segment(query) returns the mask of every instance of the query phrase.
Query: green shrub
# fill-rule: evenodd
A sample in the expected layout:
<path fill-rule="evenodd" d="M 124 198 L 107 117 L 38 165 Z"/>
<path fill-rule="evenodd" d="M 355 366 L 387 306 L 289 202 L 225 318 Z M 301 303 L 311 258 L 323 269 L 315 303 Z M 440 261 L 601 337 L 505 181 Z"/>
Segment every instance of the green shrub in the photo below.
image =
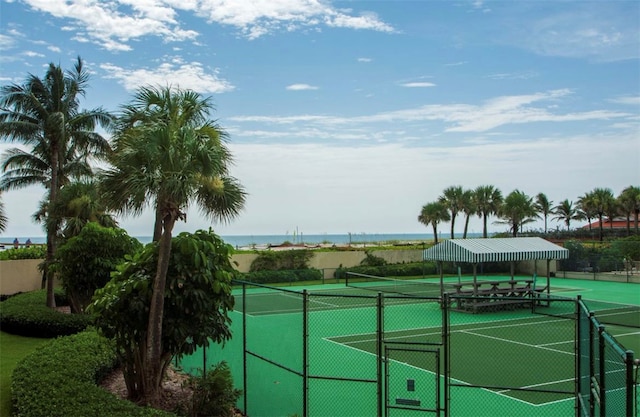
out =
<path fill-rule="evenodd" d="M 87 331 L 72 336 L 54 339 L 42 346 L 18 363 L 12 375 L 12 398 L 15 415 L 22 417 L 47 417 L 88 416 L 121 417 L 172 416 L 172 414 L 149 408 L 143 408 L 125 400 L 120 400 L 96 384 L 117 365 L 115 347 L 110 341 L 97 335 L 95 331 Z"/>
<path fill-rule="evenodd" d="M 340 279 L 344 278 L 346 272 L 350 272 L 387 277 L 402 277 L 428 275 L 432 275 L 437 274 L 437 266 L 435 262 L 415 262 L 411 263 L 390 264 L 378 266 L 373 266 L 363 265 L 346 268 L 338 268 L 335 273 L 335 277 Z"/>
<path fill-rule="evenodd" d="M 252 272 L 267 270 L 295 270 L 308 268 L 308 262 L 313 256 L 312 251 L 304 249 L 294 249 L 296 250 L 276 251 L 260 251 L 257 258 L 252 263 L 249 270 Z"/>
<path fill-rule="evenodd" d="M 32 259 L 44 259 L 46 254 L 46 245 L 33 245 L 33 246 L 15 249 L 11 249 L 0 251 L 0 260 L 9 260 Z"/>
<path fill-rule="evenodd" d="M 83 314 L 67 314 L 46 307 L 46 289 L 31 292 L 19 294 L 0 302 L 0 328 L 7 333 L 30 337 L 52 338 L 54 337 L 74 334 L 82 331 L 90 324 L 90 316 Z M 63 302 L 65 296 L 58 294 L 57 302 Z"/>
<path fill-rule="evenodd" d="M 235 414 L 235 406 L 236 402 L 242 393 L 242 391 L 234 388 L 232 375 L 227 363 L 223 361 L 205 373 L 190 378 L 188 383 L 193 389 L 193 395 L 190 402 L 185 410 L 181 410 L 179 414 L 191 417 L 206 416 L 233 417 Z"/>
<path fill-rule="evenodd" d="M 74 312 L 83 312 L 89 303 L 96 289 L 101 288 L 110 280 L 111 272 L 116 270 L 116 266 L 124 261 L 126 255 L 132 255 L 142 248 L 142 244 L 136 239 L 129 236 L 123 229 L 103 227 L 94 222 L 89 222 L 82 229 L 78 235 L 71 238 L 58 248 L 52 270 L 57 273 L 69 298 L 70 304 Z"/>
<path fill-rule="evenodd" d="M 323 276 L 321 271 L 317 269 L 303 269 L 299 270 L 276 270 L 278 271 L 265 270 L 247 273 L 243 275 L 242 279 L 251 282 L 263 284 L 280 283 L 292 283 L 296 282 L 321 280 Z"/>

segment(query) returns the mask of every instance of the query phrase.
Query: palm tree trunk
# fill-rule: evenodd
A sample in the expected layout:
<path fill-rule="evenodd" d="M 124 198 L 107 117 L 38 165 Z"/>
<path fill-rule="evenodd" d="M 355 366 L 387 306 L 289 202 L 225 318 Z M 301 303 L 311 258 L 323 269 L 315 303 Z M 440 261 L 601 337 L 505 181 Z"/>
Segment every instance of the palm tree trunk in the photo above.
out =
<path fill-rule="evenodd" d="M 52 139 L 51 152 L 51 175 L 49 193 L 49 199 L 46 216 L 47 245 L 47 249 L 45 261 L 44 271 L 47 281 L 47 293 L 46 304 L 48 308 L 56 308 L 54 288 L 54 276 L 53 272 L 50 268 L 53 262 L 56 250 L 57 226 L 57 214 L 53 212 L 57 197 L 58 185 L 58 165 L 59 161 L 58 148 L 57 144 Z"/>
<path fill-rule="evenodd" d="M 485 213 L 483 216 L 483 238 L 487 238 L 487 216 Z"/>
<path fill-rule="evenodd" d="M 436 223 L 434 223 L 432 222 L 433 231 L 434 235 L 434 241 L 436 245 L 438 242 L 437 227 Z"/>
<path fill-rule="evenodd" d="M 172 230 L 175 224 L 176 216 L 172 213 L 166 215 L 163 223 L 164 229 L 159 241 L 159 251 L 157 269 L 153 285 L 153 290 L 150 308 L 147 332 L 147 343 L 144 361 L 145 365 L 145 381 L 144 385 L 145 391 L 143 394 L 142 402 L 150 405 L 157 404 L 161 394 L 160 390 L 163 370 L 162 361 L 162 333 L 165 287 L 171 252 L 171 248 Z"/>
<path fill-rule="evenodd" d="M 452 213 L 451 220 L 451 239 L 454 239 L 454 233 L 455 217 L 456 217 L 455 214 Z"/>
<path fill-rule="evenodd" d="M 464 228 L 463 239 L 466 239 L 468 230 L 468 226 L 470 217 L 470 215 L 466 215 L 465 224 Z"/>

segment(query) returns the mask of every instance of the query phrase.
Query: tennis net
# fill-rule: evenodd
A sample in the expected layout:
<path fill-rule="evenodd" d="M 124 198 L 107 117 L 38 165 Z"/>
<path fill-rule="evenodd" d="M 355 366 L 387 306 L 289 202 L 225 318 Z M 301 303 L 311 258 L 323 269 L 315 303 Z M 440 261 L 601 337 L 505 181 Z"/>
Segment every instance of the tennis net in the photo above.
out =
<path fill-rule="evenodd" d="M 346 286 L 371 291 L 386 293 L 430 297 L 436 297 L 440 296 L 440 282 L 427 282 L 420 278 L 412 279 L 401 279 L 351 272 L 345 273 L 345 282 Z M 444 291 L 455 291 L 454 287 L 450 285 L 445 285 Z"/>
<path fill-rule="evenodd" d="M 598 321 L 603 324 L 611 324 L 625 327 L 640 328 L 640 306 L 614 303 L 610 302 L 584 299 L 584 303 L 595 316 Z"/>

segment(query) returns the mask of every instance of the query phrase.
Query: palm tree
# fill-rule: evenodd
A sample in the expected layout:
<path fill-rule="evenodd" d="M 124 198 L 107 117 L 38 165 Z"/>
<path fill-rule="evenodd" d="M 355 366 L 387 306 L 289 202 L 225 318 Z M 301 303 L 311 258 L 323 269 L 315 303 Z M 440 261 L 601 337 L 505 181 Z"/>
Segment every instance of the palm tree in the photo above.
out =
<path fill-rule="evenodd" d="M 64 73 L 60 66 L 50 64 L 43 79 L 30 74 L 23 85 L 11 84 L 0 89 L 0 138 L 6 141 L 21 143 L 31 150 L 9 149 L 3 157 L 2 166 L 4 174 L 0 182 L 0 191 L 22 188 L 35 184 L 41 184 L 48 190 L 47 207 L 52 208 L 60 188 L 74 176 L 92 174 L 88 160 L 94 157 L 101 157 L 109 148 L 108 142 L 94 130 L 99 126 L 108 127 L 112 119 L 110 114 L 99 108 L 87 111 L 80 111 L 79 97 L 84 96 L 88 81 L 88 73 L 83 66 L 82 60 L 78 57 L 73 69 Z M 46 213 L 47 250 L 44 271 L 47 281 L 47 306 L 54 307 L 53 278 L 48 266 L 53 260 L 57 244 L 56 237 L 61 222 L 56 212 L 50 208 Z"/>
<path fill-rule="evenodd" d="M 503 199 L 501 191 L 490 185 L 485 185 L 483 186 L 478 186 L 474 192 L 474 196 L 477 213 L 483 220 L 483 238 L 487 238 L 487 219 L 489 215 L 497 214 L 502 203 Z"/>
<path fill-rule="evenodd" d="M 592 191 L 593 205 L 594 210 L 598 217 L 599 221 L 599 240 L 603 242 L 603 218 L 605 214 L 610 214 L 611 208 L 614 204 L 615 200 L 613 193 L 610 188 L 596 188 Z"/>
<path fill-rule="evenodd" d="M 104 202 L 101 198 L 99 191 L 99 183 L 94 179 L 86 179 L 71 182 L 60 189 L 57 201 L 54 207 L 54 212 L 59 213 L 60 223 L 60 232 L 59 239 L 65 240 L 78 235 L 84 226 L 89 222 L 95 222 L 101 226 L 113 228 L 119 226 L 114 217 L 108 211 Z M 43 221 L 43 214 L 46 213 L 46 200 L 41 203 L 41 210 L 33 216 L 35 221 Z"/>
<path fill-rule="evenodd" d="M 464 190 L 461 201 L 462 205 L 461 210 L 465 215 L 465 222 L 463 234 L 463 239 L 466 239 L 468 230 L 469 221 L 471 216 L 477 212 L 477 208 L 475 203 L 474 194 L 474 190 Z"/>
<path fill-rule="evenodd" d="M 108 199 L 117 210 L 137 214 L 150 202 L 156 215 L 154 226 L 154 241 L 158 242 L 159 252 L 152 292 L 145 346 L 141 363 L 144 383 L 130 396 L 146 404 L 155 404 L 159 399 L 161 378 L 170 360 L 162 352 L 162 332 L 165 286 L 171 248 L 172 232 L 177 221 L 186 219 L 186 210 L 192 202 L 198 205 L 202 213 L 215 220 L 227 221 L 237 216 L 243 207 L 246 193 L 236 179 L 229 175 L 228 168 L 233 159 L 224 143 L 225 135 L 217 125 L 208 119 L 212 106 L 209 100 L 192 91 L 169 88 L 142 87 L 135 95 L 131 104 L 125 107 L 115 134 L 114 152 L 110 162 L 113 166 L 103 172 L 103 185 Z"/>
<path fill-rule="evenodd" d="M 510 229 L 514 238 L 518 236 L 517 235 L 524 225 L 535 221 L 536 212 L 532 198 L 527 195 L 523 192 L 516 189 L 505 198 L 499 212 L 499 217 L 504 220 L 496 222 L 497 223 L 510 225 Z"/>
<path fill-rule="evenodd" d="M 556 215 L 553 218 L 553 220 L 560 220 L 564 222 L 567 227 L 567 231 L 571 230 L 570 229 L 570 224 L 571 220 L 579 220 L 582 216 L 576 209 L 573 205 L 573 203 L 567 199 L 566 199 L 562 201 L 557 205 L 553 208 L 552 213 Z"/>
<path fill-rule="evenodd" d="M 535 208 L 538 213 L 541 214 L 544 220 L 544 233 L 547 234 L 547 223 L 548 217 L 552 212 L 552 206 L 553 202 L 548 199 L 544 193 L 538 193 L 536 197 L 536 201 L 534 205 Z"/>
<path fill-rule="evenodd" d="M 0 192 L 0 232 L 4 232 L 6 228 L 8 221 L 8 220 L 5 213 L 4 204 L 2 200 L 2 195 Z"/>
<path fill-rule="evenodd" d="M 450 216 L 447 208 L 440 200 L 435 202 L 429 203 L 423 206 L 421 211 L 418 217 L 418 221 L 428 227 L 429 224 L 431 224 L 433 228 L 434 239 L 436 244 L 438 243 L 437 227 L 440 222 L 445 222 L 450 220 Z"/>
<path fill-rule="evenodd" d="M 578 198 L 577 205 L 578 210 L 583 218 L 587 220 L 590 232 L 592 231 L 592 227 L 591 220 L 597 216 L 595 209 L 594 197 L 592 192 L 589 192 Z"/>
<path fill-rule="evenodd" d="M 617 199 L 622 212 L 626 216 L 627 222 L 627 234 L 630 235 L 630 217 L 633 216 L 634 220 L 634 228 L 636 233 L 638 233 L 638 223 L 640 211 L 640 187 L 630 186 L 623 190 Z"/>
<path fill-rule="evenodd" d="M 454 239 L 454 234 L 455 220 L 458 213 L 462 210 L 463 202 L 463 188 L 460 186 L 451 186 L 444 190 L 442 195 L 439 199 L 440 202 L 445 205 L 450 212 L 451 224 L 451 239 Z"/>

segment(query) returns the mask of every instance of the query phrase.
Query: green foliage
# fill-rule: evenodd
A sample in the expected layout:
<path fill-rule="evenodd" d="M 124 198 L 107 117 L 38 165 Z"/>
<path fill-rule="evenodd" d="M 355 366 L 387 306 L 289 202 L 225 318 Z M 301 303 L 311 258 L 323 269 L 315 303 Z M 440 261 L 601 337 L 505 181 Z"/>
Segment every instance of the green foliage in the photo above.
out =
<path fill-rule="evenodd" d="M 234 388 L 232 375 L 227 363 L 222 361 L 206 373 L 191 377 L 188 383 L 193 389 L 193 395 L 190 402 L 185 410 L 181 410 L 179 414 L 191 417 L 209 416 L 232 417 L 235 415 L 235 406 L 236 402 L 242 393 L 242 391 Z"/>
<path fill-rule="evenodd" d="M 105 228 L 94 222 L 89 222 L 84 226 L 79 234 L 71 238 L 58 248 L 52 268 L 58 275 L 67 294 L 74 312 L 83 312 L 90 302 L 95 290 L 104 286 L 110 279 L 111 272 L 115 270 L 117 265 L 124 261 L 125 256 L 133 254 L 142 248 L 142 244 L 134 238 L 128 236 L 125 230 L 116 228 Z"/>
<path fill-rule="evenodd" d="M 252 263 L 250 267 L 250 272 L 269 270 L 295 270 L 308 268 L 308 262 L 313 256 L 312 251 L 304 249 L 294 249 L 296 250 L 273 251 L 260 251 L 257 258 Z"/>
<path fill-rule="evenodd" d="M 360 265 L 367 266 L 382 266 L 387 264 L 386 260 L 380 257 L 376 256 L 371 253 L 371 251 L 365 251 L 365 258 L 361 261 Z"/>
<path fill-rule="evenodd" d="M 208 346 L 210 339 L 219 344 L 231 338 L 229 310 L 233 308 L 234 299 L 231 293 L 231 282 L 237 273 L 233 268 L 230 259 L 232 248 L 212 232 L 198 231 L 193 234 L 183 233 L 173 238 L 166 285 L 162 334 L 162 356 L 165 367 L 172 356 L 192 354 L 198 346 Z M 146 345 L 147 327 L 153 282 L 158 256 L 158 244 L 151 243 L 117 268 L 111 281 L 95 292 L 93 303 L 86 309 L 96 316 L 95 324 L 105 336 L 115 339 L 119 356 L 125 367 L 125 376 L 128 380 L 128 386 L 140 386 L 141 378 L 145 371 L 140 360 Z"/>
<path fill-rule="evenodd" d="M 0 261 L 5 260 L 35 259 L 44 259 L 46 255 L 46 245 L 33 245 L 29 247 L 20 248 L 16 249 L 8 249 L 0 252 Z"/>
<path fill-rule="evenodd" d="M 612 242 L 611 247 L 617 251 L 622 257 L 628 259 L 626 260 L 640 261 L 640 235 L 636 235 L 621 239 L 616 240 Z"/>
<path fill-rule="evenodd" d="M 71 336 L 52 340 L 37 349 L 17 364 L 12 376 L 12 398 L 16 417 L 38 417 L 45 416 L 52 417 L 83 416 L 127 417 L 168 416 L 173 415 L 155 409 L 139 407 L 133 403 L 119 399 L 96 384 L 117 365 L 117 357 L 113 343 L 101 337 L 94 331 L 87 331 Z"/>
<path fill-rule="evenodd" d="M 63 335 L 71 335 L 82 331 L 90 324 L 90 319 L 87 315 L 75 314 L 66 314 L 50 308 L 46 307 L 46 290 L 41 290 L 32 292 L 19 294 L 0 302 L 0 326 L 4 332 L 31 337 L 51 338 Z M 58 303 L 64 304 L 63 300 L 58 298 Z"/>
<path fill-rule="evenodd" d="M 275 271 L 269 270 L 263 270 L 244 274 L 243 279 L 250 282 L 265 284 L 276 283 L 291 283 L 305 281 L 321 280 L 323 276 L 321 271 L 317 269 L 303 269 L 299 270 L 279 270 Z"/>

